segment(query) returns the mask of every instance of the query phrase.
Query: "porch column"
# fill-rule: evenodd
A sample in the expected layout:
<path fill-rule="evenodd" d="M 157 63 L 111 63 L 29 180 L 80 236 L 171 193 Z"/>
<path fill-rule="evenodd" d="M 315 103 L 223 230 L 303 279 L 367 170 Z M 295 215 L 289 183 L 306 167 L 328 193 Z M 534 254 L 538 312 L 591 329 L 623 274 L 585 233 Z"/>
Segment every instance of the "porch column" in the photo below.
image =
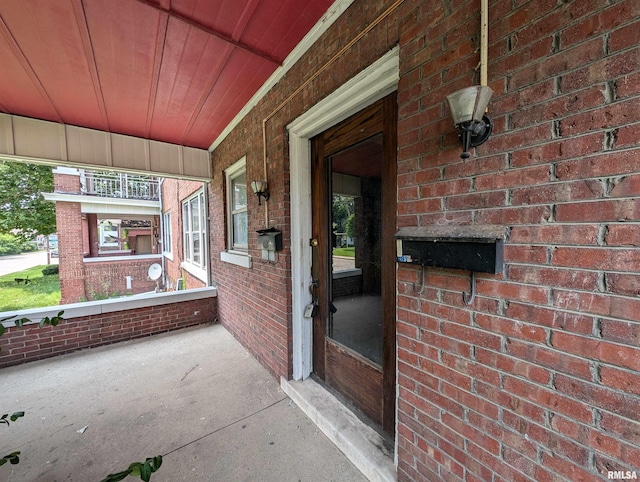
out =
<path fill-rule="evenodd" d="M 98 231 L 97 214 L 88 213 L 86 216 L 88 226 L 89 248 L 89 257 L 98 257 L 99 253 L 98 247 L 99 243 L 98 236 Z"/>

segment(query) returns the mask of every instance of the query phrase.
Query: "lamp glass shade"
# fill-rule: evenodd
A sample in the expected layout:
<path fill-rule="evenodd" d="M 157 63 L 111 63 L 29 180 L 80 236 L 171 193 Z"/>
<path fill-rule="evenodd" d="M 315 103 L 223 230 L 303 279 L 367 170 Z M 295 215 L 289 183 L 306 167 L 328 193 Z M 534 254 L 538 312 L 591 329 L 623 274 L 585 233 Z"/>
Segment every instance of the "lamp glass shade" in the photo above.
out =
<path fill-rule="evenodd" d="M 455 126 L 470 121 L 481 121 L 493 93 L 492 89 L 487 86 L 472 86 L 457 91 L 447 96 L 447 98 Z"/>
<path fill-rule="evenodd" d="M 251 184 L 252 189 L 255 194 L 259 193 L 263 193 L 266 191 L 267 187 L 267 182 L 265 181 L 252 181 Z"/>

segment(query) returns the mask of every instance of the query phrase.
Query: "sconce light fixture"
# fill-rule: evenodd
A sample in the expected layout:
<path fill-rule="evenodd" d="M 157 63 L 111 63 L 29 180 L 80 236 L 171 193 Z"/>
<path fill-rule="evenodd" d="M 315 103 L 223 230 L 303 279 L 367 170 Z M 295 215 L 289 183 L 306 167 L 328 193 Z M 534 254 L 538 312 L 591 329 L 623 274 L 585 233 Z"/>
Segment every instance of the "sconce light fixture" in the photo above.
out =
<path fill-rule="evenodd" d="M 261 205 L 261 200 L 263 197 L 266 202 L 269 198 L 269 194 L 268 185 L 267 181 L 252 181 L 251 186 L 253 191 L 258 197 L 259 201 L 259 205 Z"/>
<path fill-rule="evenodd" d="M 487 86 L 472 86 L 457 91 L 447 96 L 454 124 L 458 130 L 463 147 L 463 151 L 460 157 L 465 160 L 470 157 L 469 151 L 470 147 L 476 147 L 484 143 L 491 134 L 493 125 L 490 117 L 485 114 L 489 101 L 493 93 L 492 89 Z"/>

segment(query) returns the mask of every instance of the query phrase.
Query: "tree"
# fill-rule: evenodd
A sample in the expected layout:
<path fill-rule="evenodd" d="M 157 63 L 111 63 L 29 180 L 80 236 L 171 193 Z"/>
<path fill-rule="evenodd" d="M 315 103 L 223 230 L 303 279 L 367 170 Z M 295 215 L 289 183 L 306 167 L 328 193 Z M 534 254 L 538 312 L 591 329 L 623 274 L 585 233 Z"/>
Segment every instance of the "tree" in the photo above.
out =
<path fill-rule="evenodd" d="M 9 234 L 0 233 L 0 256 L 10 255 L 17 254 L 21 253 L 23 248 L 23 244 L 20 239 L 13 235 Z"/>
<path fill-rule="evenodd" d="M 11 233 L 18 236 L 25 241 L 29 241 L 39 234 L 46 235 L 55 233 L 56 227 L 55 204 L 44 199 L 41 192 L 53 192 L 53 174 L 50 166 L 3 161 L 0 164 L 0 233 Z"/>
<path fill-rule="evenodd" d="M 334 230 L 334 232 L 341 233 L 345 233 L 345 224 L 350 215 L 354 213 L 354 200 L 352 197 L 340 195 L 334 195 L 332 205 L 332 219 Z"/>

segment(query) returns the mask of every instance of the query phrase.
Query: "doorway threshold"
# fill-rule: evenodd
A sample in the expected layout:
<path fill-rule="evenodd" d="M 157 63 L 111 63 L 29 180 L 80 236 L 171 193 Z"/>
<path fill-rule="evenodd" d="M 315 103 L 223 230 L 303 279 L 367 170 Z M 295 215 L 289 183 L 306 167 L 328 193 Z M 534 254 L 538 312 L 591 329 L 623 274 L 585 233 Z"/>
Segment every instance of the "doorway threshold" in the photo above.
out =
<path fill-rule="evenodd" d="M 397 474 L 392 454 L 385 447 L 389 445 L 383 436 L 362 421 L 333 395 L 310 377 L 303 381 L 289 381 L 281 377 L 281 388 L 298 406 L 371 482 L 396 482 Z"/>

